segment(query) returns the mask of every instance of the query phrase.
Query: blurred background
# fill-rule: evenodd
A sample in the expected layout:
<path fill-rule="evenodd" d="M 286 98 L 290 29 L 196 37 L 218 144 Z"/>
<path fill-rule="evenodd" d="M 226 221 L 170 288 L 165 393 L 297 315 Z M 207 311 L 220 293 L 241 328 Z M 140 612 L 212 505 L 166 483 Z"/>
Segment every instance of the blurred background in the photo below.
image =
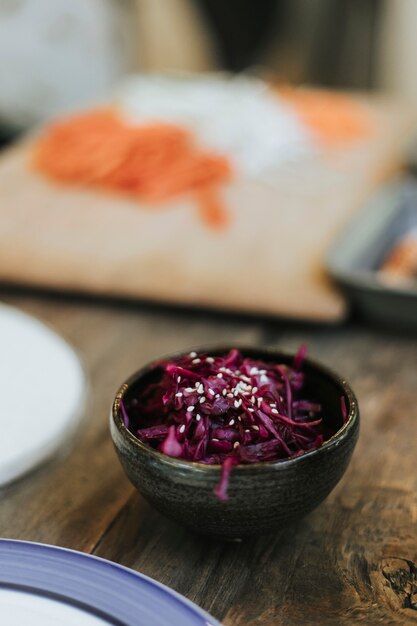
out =
<path fill-rule="evenodd" d="M 409 97 L 417 98 L 417 80 L 411 60 L 416 54 L 417 5 L 413 0 L 313 0 L 262 0 L 255 2 L 247 0 L 76 0 L 0 0 L 0 118 L 4 135 L 11 128 L 34 122 L 102 95 L 125 73 L 135 71 L 202 71 L 224 69 L 237 72 L 257 67 L 291 83 L 310 83 L 327 86 L 365 89 L 378 88 Z"/>
<path fill-rule="evenodd" d="M 354 303 L 358 294 L 357 271 L 389 286 L 414 291 L 417 261 L 415 234 L 417 219 L 410 195 L 390 194 L 384 234 L 358 251 L 354 239 L 346 242 L 344 255 L 332 256 L 330 270 L 325 256 L 355 213 L 394 171 L 416 172 L 416 122 L 417 76 L 413 69 L 417 51 L 417 3 L 413 0 L 184 0 L 0 0 L 0 135 L 3 147 L 25 132 L 76 109 L 116 102 L 126 124 L 175 123 L 178 135 L 159 137 L 136 167 L 130 158 L 104 181 L 100 163 L 113 161 L 112 144 L 118 121 L 93 117 L 57 136 L 46 134 L 34 162 L 28 160 L 4 166 L 3 179 L 8 185 L 7 203 L 3 203 L 2 280 L 62 289 L 251 311 L 300 318 L 334 321 L 344 318 L 346 306 L 340 303 L 340 287 Z M 199 215 L 207 227 L 225 227 L 223 238 L 215 241 L 189 220 L 186 208 L 150 217 L 137 206 L 176 201 L 182 193 L 187 202 L 198 195 Z M 244 254 L 249 244 L 258 252 L 253 291 L 245 297 L 241 283 L 229 288 L 230 275 L 253 269 Z M 170 268 L 177 278 L 150 275 L 148 283 L 124 270 L 128 265 L 153 266 L 156 257 L 160 268 Z M 99 251 L 94 258 L 95 271 L 86 272 L 88 245 L 107 251 L 120 215 L 119 244 L 110 257 Z M 266 296 L 259 278 L 277 282 L 285 296 Z M 142 170 L 155 165 L 154 150 L 159 153 L 159 170 L 144 184 Z M 182 143 L 182 170 L 175 169 L 178 156 L 167 154 L 175 141 Z M 287 244 L 278 251 L 270 232 L 278 228 Z M 55 187 L 39 186 L 42 176 L 63 183 L 57 196 Z M 184 133 L 192 133 L 201 152 L 190 153 Z M 82 184 L 101 193 L 95 196 L 73 196 Z M 104 133 L 94 154 L 89 136 L 100 128 Z M 190 254 L 184 241 L 196 236 L 200 254 Z M 36 242 L 27 226 L 35 217 L 39 230 Z M 376 312 L 389 309 L 386 300 L 370 303 Z M 356 230 L 375 231 L 374 217 Z M 66 230 L 74 236 L 64 244 L 64 220 L 73 220 Z M 104 200 L 112 215 L 106 222 L 102 208 Z M 329 274 L 339 282 L 339 293 L 330 285 Z M 218 266 L 207 264 L 215 248 Z M 310 237 L 299 236 L 308 221 Z M 135 231 L 143 241 L 128 240 Z M 129 192 L 136 205 L 125 204 Z M 229 277 L 221 275 L 226 263 L 229 267 Z M 26 209 L 26 219 L 15 217 Z M 79 162 L 89 171 L 78 172 Z M 406 317 L 415 319 L 414 308 Z"/>

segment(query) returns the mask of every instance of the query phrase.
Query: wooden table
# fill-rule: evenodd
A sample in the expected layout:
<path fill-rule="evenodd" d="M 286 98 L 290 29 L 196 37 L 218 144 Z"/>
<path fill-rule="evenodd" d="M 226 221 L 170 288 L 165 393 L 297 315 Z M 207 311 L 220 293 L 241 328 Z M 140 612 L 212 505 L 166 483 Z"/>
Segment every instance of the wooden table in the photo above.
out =
<path fill-rule="evenodd" d="M 49 322 L 77 348 L 85 364 L 90 384 L 90 399 L 82 431 L 64 456 L 3 491 L 0 503 L 0 536 L 51 543 L 84 551 L 122 563 L 166 583 L 210 612 L 227 626 L 317 625 L 356 624 L 417 624 L 417 339 L 354 325 L 338 328 L 299 326 L 174 311 L 142 306 L 135 307 L 2 293 L 2 299 Z M 163 353 L 208 342 L 233 342 L 278 346 L 292 351 L 303 341 L 309 342 L 311 354 L 347 376 L 358 395 L 363 419 L 361 437 L 348 473 L 328 499 L 308 518 L 283 533 L 239 543 L 220 543 L 194 535 L 162 517 L 135 492 L 122 472 L 108 433 L 108 416 L 112 397 L 119 383 L 137 367 Z"/>

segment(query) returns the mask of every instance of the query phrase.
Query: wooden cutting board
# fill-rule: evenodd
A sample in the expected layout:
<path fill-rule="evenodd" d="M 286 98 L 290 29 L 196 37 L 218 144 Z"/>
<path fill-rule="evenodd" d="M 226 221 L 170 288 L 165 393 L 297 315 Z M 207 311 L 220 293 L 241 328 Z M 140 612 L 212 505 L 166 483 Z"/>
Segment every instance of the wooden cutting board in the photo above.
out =
<path fill-rule="evenodd" d="M 183 200 L 155 209 L 117 196 L 52 183 L 32 171 L 30 161 L 33 138 L 6 152 L 0 162 L 0 281 L 94 294 L 134 298 L 320 321 L 339 321 L 345 316 L 346 304 L 326 278 L 323 261 L 326 251 L 334 238 L 384 177 L 397 166 L 416 122 L 415 112 L 405 106 L 378 98 L 369 98 L 363 102 L 369 111 L 373 132 L 367 139 L 343 148 L 322 151 L 316 159 L 286 166 L 269 183 L 240 178 L 224 190 L 224 198 L 231 217 L 229 227 L 221 232 L 212 231 L 200 220 L 197 206 L 190 200 Z"/>

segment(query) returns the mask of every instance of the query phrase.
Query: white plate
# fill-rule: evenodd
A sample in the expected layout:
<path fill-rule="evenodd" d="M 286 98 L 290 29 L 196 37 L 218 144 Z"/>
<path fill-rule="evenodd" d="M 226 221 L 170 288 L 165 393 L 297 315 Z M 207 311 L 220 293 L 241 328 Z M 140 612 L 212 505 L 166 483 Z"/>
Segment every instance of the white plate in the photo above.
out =
<path fill-rule="evenodd" d="M 105 626 L 106 622 L 95 616 L 87 613 L 75 607 L 47 598 L 14 590 L 6 589 L 0 589 L 0 605 L 3 617 L 4 617 L 8 626 L 21 626 L 27 624 L 34 626 L 82 626 Z"/>
<path fill-rule="evenodd" d="M 24 474 L 54 453 L 66 439 L 71 437 L 78 423 L 84 403 L 85 383 L 82 367 L 73 349 L 60 337 L 39 321 L 11 307 L 0 304 L 0 486 L 8 483 Z"/>

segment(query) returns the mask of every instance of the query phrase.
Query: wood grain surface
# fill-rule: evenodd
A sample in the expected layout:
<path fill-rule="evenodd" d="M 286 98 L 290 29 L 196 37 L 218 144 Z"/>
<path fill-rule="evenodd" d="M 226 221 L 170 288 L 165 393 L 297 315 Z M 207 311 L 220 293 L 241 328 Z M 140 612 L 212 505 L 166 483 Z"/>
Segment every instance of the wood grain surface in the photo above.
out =
<path fill-rule="evenodd" d="M 293 325 L 137 306 L 130 307 L 54 298 L 42 299 L 3 292 L 3 300 L 40 317 L 64 335 L 79 351 L 89 379 L 90 397 L 83 425 L 74 442 L 69 442 L 61 456 L 0 493 L 0 536 L 45 542 L 93 553 L 129 566 L 168 585 L 202 606 L 227 626 L 368 625 L 417 624 L 417 337 L 396 335 L 355 324 L 339 328 Z M 358 396 L 362 415 L 361 436 L 349 470 L 335 491 L 314 513 L 285 532 L 238 543 L 220 543 L 189 532 L 163 518 L 135 492 L 124 475 L 113 450 L 108 430 L 108 415 L 113 394 L 121 381 L 142 364 L 164 353 L 209 342 L 236 342 L 295 350 L 301 341 L 309 343 L 311 355 L 347 376 Z"/>

